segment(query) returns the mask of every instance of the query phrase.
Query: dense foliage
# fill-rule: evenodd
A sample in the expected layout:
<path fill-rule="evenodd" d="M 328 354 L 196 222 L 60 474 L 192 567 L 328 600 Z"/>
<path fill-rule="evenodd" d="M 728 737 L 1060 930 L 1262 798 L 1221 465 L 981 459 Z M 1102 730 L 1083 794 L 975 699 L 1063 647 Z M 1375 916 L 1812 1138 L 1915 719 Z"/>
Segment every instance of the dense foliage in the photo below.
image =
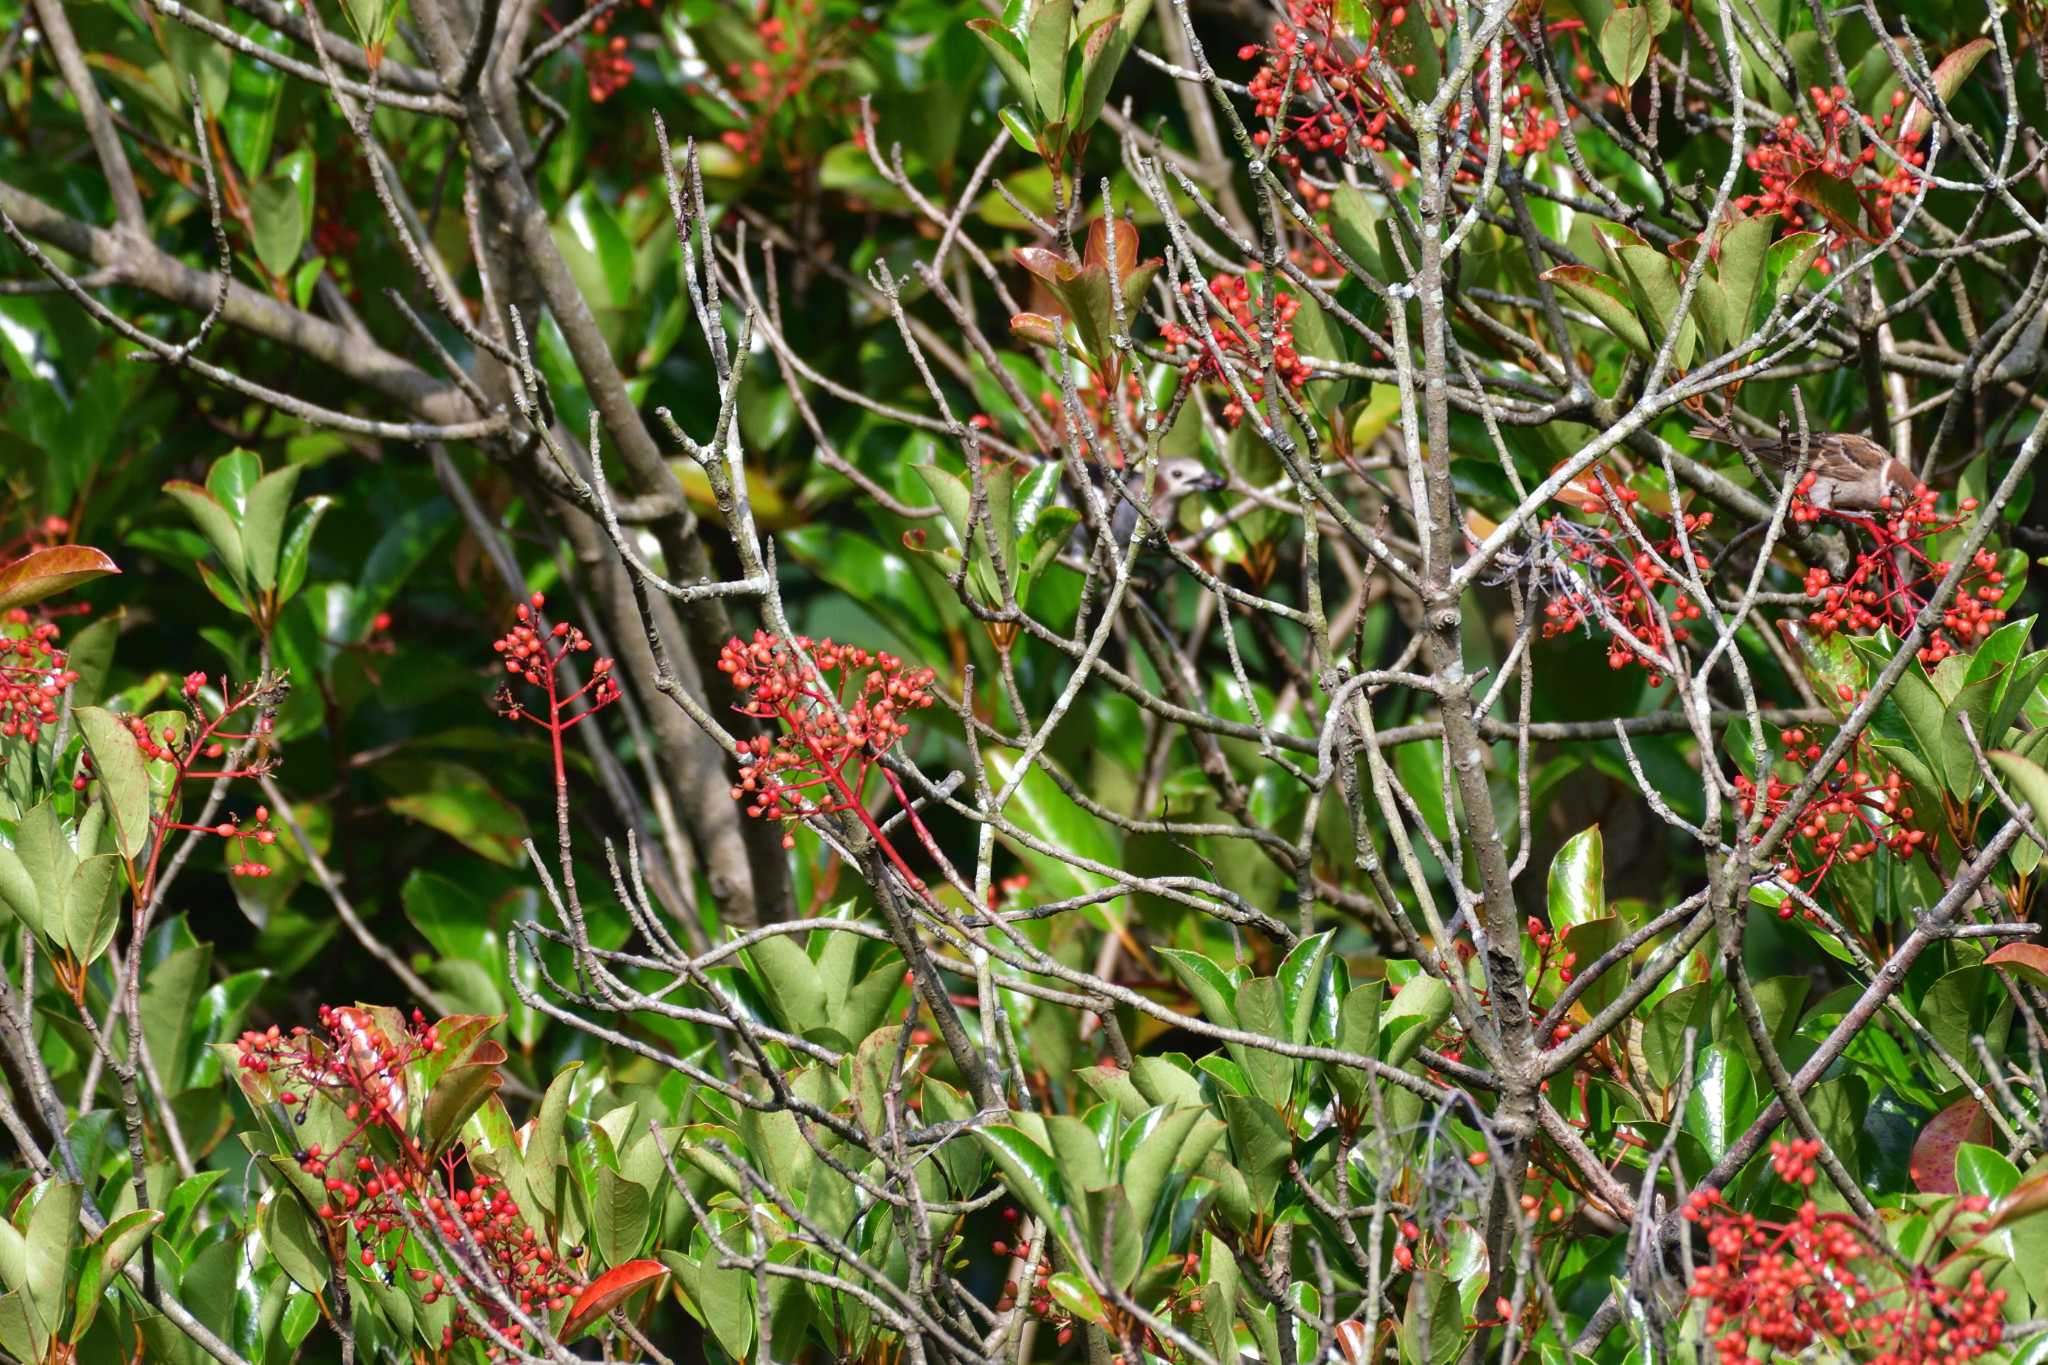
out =
<path fill-rule="evenodd" d="M 1347 1365 L 1512 1361 L 2048 1362 L 2047 651 L 2028 577 L 2048 538 L 2033 466 L 2048 436 L 2048 17 L 2034 0 L 903 0 L 0 0 L 0 1358 L 24 1362 L 671 1361 Z"/>

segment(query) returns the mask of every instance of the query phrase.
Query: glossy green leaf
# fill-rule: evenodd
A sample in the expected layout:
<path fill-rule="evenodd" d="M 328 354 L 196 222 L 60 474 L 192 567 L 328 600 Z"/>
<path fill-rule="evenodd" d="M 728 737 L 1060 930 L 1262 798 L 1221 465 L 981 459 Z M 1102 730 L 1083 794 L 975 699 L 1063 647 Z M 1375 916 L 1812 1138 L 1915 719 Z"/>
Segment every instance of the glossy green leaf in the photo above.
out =
<path fill-rule="evenodd" d="M 1604 917 L 1607 913 L 1604 883 L 1604 841 L 1600 826 L 1594 825 L 1572 836 L 1552 859 L 1548 877 L 1548 903 L 1551 927 L 1558 930 Z"/>
<path fill-rule="evenodd" d="M 151 834 L 149 778 L 137 742 L 124 721 L 100 707 L 79 708 L 75 715 L 93 759 L 95 777 L 110 807 L 110 821 L 120 853 L 132 860 L 145 847 Z"/>

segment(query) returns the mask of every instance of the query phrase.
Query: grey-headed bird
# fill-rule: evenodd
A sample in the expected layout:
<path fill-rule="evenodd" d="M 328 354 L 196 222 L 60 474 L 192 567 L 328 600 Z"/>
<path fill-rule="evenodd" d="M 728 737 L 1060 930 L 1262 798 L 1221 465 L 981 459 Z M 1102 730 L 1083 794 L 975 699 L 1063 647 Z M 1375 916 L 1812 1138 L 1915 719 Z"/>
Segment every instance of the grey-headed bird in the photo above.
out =
<path fill-rule="evenodd" d="M 1199 460 L 1189 456 L 1173 456 L 1159 461 L 1150 506 L 1152 521 L 1170 532 L 1175 525 L 1181 499 L 1191 494 L 1221 489 L 1228 484 L 1225 478 L 1212 472 Z M 1119 550 L 1127 548 L 1141 521 L 1135 499 L 1144 493 L 1139 481 L 1134 475 L 1126 485 L 1126 491 L 1106 490 L 1115 500 L 1110 519 L 1111 530 Z"/>

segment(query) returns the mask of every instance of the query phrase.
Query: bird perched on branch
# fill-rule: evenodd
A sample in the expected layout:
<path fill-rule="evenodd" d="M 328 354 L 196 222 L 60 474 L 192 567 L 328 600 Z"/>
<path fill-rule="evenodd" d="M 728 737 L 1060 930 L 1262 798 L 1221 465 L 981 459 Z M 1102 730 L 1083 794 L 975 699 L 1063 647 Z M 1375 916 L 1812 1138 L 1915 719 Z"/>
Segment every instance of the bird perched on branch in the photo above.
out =
<path fill-rule="evenodd" d="M 1173 456 L 1159 461 L 1149 508 L 1153 522 L 1160 527 L 1171 529 L 1175 524 L 1181 500 L 1190 494 L 1217 490 L 1226 486 L 1227 480 L 1211 471 L 1197 459 L 1189 456 Z M 1104 480 L 1106 497 L 1111 500 L 1110 528 L 1119 550 L 1127 549 L 1141 522 L 1137 498 L 1143 494 L 1142 481 L 1133 474 L 1121 490 Z"/>
<path fill-rule="evenodd" d="M 1815 478 L 1806 498 L 1815 508 L 1867 512 L 1879 511 L 1921 486 L 1913 471 L 1878 442 L 1859 434 L 1826 432 L 1810 434 L 1804 442 L 1782 431 L 1774 438 L 1758 440 L 1743 436 L 1725 421 L 1712 421 L 1695 426 L 1690 435 L 1741 449 L 1783 469 L 1805 469 Z"/>

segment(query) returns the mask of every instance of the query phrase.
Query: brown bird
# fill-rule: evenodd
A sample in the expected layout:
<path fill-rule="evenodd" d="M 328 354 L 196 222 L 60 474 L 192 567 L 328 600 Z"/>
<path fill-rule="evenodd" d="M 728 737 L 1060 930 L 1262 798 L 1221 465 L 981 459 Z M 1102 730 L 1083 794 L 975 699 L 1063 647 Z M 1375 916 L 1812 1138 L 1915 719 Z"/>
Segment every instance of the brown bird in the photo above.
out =
<path fill-rule="evenodd" d="M 1806 498 L 1816 508 L 1868 512 L 1881 510 L 1921 486 L 1913 471 L 1878 442 L 1856 433 L 1813 432 L 1805 442 L 1784 434 L 1760 441 L 1745 437 L 1724 422 L 1694 426 L 1690 435 L 1742 449 L 1778 467 L 1797 470 L 1803 466 L 1815 478 Z"/>

